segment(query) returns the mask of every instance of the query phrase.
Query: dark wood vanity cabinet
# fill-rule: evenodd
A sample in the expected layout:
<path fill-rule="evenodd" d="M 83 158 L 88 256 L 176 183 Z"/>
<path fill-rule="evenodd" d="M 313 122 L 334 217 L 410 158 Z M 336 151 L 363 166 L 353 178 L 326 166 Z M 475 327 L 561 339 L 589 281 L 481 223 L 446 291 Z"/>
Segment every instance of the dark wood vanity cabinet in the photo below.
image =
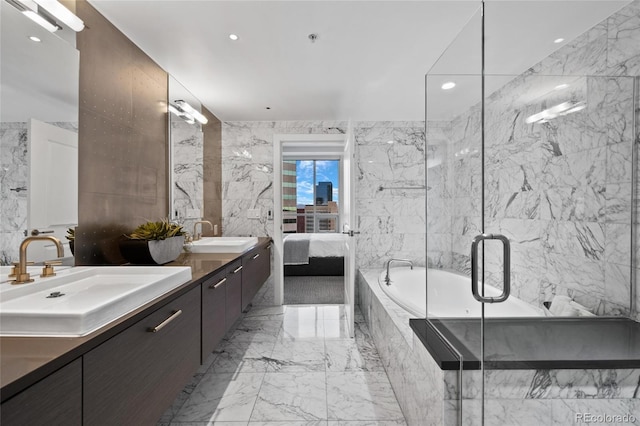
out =
<path fill-rule="evenodd" d="M 243 266 L 241 260 L 237 260 L 220 272 L 201 284 L 202 292 L 202 363 L 217 346 L 242 313 L 242 292 Z"/>
<path fill-rule="evenodd" d="M 260 288 L 269 277 L 271 272 L 271 244 L 257 247 L 242 257 L 243 274 L 242 293 L 242 310 L 244 311 L 251 302 Z"/>
<path fill-rule="evenodd" d="M 27 425 L 32 426 L 70 425 L 82 425 L 82 361 L 78 359 L 69 364 L 50 375 L 3 403 L 0 409 L 0 424 L 4 426 L 22 426 Z"/>
<path fill-rule="evenodd" d="M 201 288 L 197 287 L 173 300 L 83 356 L 83 425 L 155 425 L 159 418 L 191 377 L 200 364 Z"/>
<path fill-rule="evenodd" d="M 226 270 L 224 270 L 203 282 L 201 286 L 202 290 L 202 351 L 201 356 L 203 362 L 219 343 L 226 333 L 226 293 L 228 286 L 228 279 Z"/>
<path fill-rule="evenodd" d="M 242 313 L 242 288 L 243 272 L 244 268 L 241 260 L 237 260 L 230 265 L 227 270 L 226 295 L 226 331 L 228 331 L 240 317 Z"/>
<path fill-rule="evenodd" d="M 271 244 L 263 244 L 236 259 L 206 279 L 170 301 L 160 301 L 161 307 L 149 308 L 150 313 L 138 321 L 132 318 L 133 324 L 101 343 L 82 353 L 80 357 L 4 402 L 0 411 L 0 424 L 9 426 L 16 425 L 133 425 L 137 426 L 154 425 L 180 392 L 201 363 L 216 347 L 249 305 L 271 273 Z"/>

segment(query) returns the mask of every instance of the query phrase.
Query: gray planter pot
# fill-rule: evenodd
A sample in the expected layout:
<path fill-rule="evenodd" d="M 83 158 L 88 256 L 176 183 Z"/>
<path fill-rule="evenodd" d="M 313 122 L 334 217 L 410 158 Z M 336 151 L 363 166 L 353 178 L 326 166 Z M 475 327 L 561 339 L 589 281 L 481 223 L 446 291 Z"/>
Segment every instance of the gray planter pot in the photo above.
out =
<path fill-rule="evenodd" d="M 178 236 L 160 240 L 152 240 L 148 241 L 142 240 L 122 240 L 120 244 L 121 255 L 128 261 L 133 264 L 147 265 L 154 264 L 161 265 L 177 259 L 181 252 L 184 244 L 185 236 Z"/>

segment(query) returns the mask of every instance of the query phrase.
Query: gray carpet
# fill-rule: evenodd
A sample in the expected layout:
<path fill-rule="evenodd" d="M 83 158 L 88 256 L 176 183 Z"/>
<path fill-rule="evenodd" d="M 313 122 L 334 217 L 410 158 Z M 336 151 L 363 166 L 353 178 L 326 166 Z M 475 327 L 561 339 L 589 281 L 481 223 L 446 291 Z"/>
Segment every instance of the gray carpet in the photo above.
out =
<path fill-rule="evenodd" d="M 284 276 L 284 304 L 344 304 L 344 276 Z"/>

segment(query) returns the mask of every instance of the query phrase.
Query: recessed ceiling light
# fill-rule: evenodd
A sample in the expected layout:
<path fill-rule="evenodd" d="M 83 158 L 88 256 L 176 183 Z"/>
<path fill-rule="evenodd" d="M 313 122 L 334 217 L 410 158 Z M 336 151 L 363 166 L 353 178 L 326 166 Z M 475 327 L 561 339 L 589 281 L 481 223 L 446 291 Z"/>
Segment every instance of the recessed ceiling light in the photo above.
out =
<path fill-rule="evenodd" d="M 449 90 L 455 87 L 456 85 L 456 83 L 451 81 L 447 82 L 446 82 L 440 87 L 444 90 Z"/>
<path fill-rule="evenodd" d="M 231 40 L 235 41 L 239 39 L 238 35 L 234 34 L 230 34 L 229 37 Z"/>
<path fill-rule="evenodd" d="M 564 40 L 564 38 L 558 38 L 554 40 L 554 43 L 559 44 L 557 43 L 562 43 Z"/>
<path fill-rule="evenodd" d="M 41 39 L 35 36 L 29 36 L 29 39 L 32 41 L 37 42 L 41 42 Z"/>
<path fill-rule="evenodd" d="M 554 90 L 561 90 L 565 89 L 569 87 L 569 84 L 561 84 L 556 86 L 555 85 Z"/>

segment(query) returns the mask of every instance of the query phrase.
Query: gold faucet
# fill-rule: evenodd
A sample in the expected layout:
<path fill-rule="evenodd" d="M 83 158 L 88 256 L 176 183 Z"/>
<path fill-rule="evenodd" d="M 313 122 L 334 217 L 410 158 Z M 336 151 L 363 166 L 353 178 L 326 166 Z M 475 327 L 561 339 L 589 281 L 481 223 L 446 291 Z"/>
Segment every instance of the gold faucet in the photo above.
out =
<path fill-rule="evenodd" d="M 33 241 L 39 241 L 48 240 L 53 242 L 57 248 L 57 253 L 59 258 L 64 256 L 64 249 L 59 239 L 50 235 L 40 235 L 36 236 L 29 236 L 22 241 L 19 251 L 19 261 L 16 273 L 16 278 L 13 282 L 13 284 L 19 284 L 33 282 L 29 274 L 26 269 L 27 265 L 27 246 Z"/>
<path fill-rule="evenodd" d="M 198 223 L 199 224 L 205 224 L 205 223 L 209 225 L 211 230 L 213 230 L 213 225 L 210 221 L 206 220 L 201 220 L 203 221 L 199 221 L 195 222 L 194 226 L 193 235 L 192 241 L 196 241 L 200 240 L 202 236 L 201 233 L 196 233 Z M 202 225 L 201 228 L 202 230 Z"/>

